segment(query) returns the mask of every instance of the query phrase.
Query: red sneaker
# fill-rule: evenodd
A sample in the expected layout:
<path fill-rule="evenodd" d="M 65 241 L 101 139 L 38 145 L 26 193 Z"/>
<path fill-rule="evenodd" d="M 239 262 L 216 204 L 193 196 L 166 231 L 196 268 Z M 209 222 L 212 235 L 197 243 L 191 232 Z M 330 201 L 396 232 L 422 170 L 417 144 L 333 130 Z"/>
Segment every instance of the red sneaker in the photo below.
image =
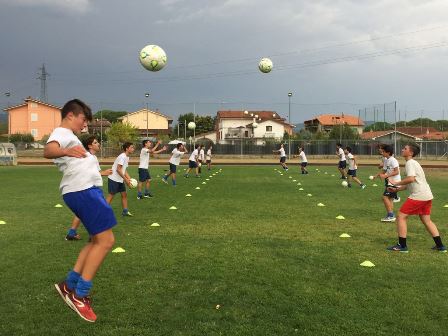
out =
<path fill-rule="evenodd" d="M 64 301 L 66 304 L 66 296 L 70 294 L 71 292 L 71 291 L 67 286 L 66 282 L 64 281 L 56 284 L 54 284 L 54 285 L 57 291 L 61 297 Z M 72 308 L 70 305 L 68 306 L 71 308 Z"/>
<path fill-rule="evenodd" d="M 65 299 L 68 305 L 76 312 L 77 312 L 80 317 L 89 322 L 95 322 L 97 318 L 97 317 L 93 310 L 91 306 L 91 299 L 88 297 L 80 298 L 76 296 L 74 292 L 71 292 L 71 293 L 67 295 Z"/>

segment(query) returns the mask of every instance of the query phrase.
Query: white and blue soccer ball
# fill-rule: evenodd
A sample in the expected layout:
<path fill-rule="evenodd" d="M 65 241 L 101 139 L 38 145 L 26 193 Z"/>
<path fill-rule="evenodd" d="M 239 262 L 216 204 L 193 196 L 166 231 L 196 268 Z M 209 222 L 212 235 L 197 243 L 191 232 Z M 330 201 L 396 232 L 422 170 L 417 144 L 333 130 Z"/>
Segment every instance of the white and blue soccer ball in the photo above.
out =
<path fill-rule="evenodd" d="M 189 128 L 187 129 L 194 130 L 196 128 L 196 124 L 193 122 L 189 122 L 187 126 Z"/>
<path fill-rule="evenodd" d="M 160 47 L 156 45 L 146 45 L 140 52 L 139 58 L 142 65 L 147 70 L 155 72 L 163 69 L 167 62 L 167 57 L 165 51 Z"/>
<path fill-rule="evenodd" d="M 273 68 L 273 63 L 271 59 L 267 58 L 262 58 L 259 63 L 258 67 L 261 72 L 265 73 L 269 73 Z"/>

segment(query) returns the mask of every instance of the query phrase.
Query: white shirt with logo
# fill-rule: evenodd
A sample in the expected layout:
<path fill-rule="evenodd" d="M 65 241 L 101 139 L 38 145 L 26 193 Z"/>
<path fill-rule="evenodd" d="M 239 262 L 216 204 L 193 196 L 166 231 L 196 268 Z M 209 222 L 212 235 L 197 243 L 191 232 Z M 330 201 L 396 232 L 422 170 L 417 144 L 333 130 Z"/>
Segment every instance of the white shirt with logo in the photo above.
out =
<path fill-rule="evenodd" d="M 397 181 L 401 181 L 400 170 L 398 161 L 395 157 L 391 156 L 385 161 L 385 166 L 384 170 L 385 170 L 387 175 L 389 175 L 393 172 L 395 168 L 398 168 L 398 173 L 400 174 L 393 176 L 389 177 L 388 180 L 392 183 Z"/>
<path fill-rule="evenodd" d="M 98 169 L 99 165 L 96 157 L 87 151 L 84 158 L 77 158 L 66 156 L 54 159 L 54 162 L 63 175 L 60 184 L 60 190 L 62 195 L 67 193 L 85 190 L 94 186 L 100 187 L 104 184 Z M 71 129 L 59 127 L 54 129 L 49 138 L 47 144 L 51 142 L 57 142 L 61 148 L 71 148 L 77 146 L 82 146 L 81 142 Z"/>
<path fill-rule="evenodd" d="M 355 162 L 354 155 L 352 153 L 348 153 L 347 155 L 348 161 L 348 167 L 349 165 L 348 169 L 351 170 L 356 170 L 357 168 L 357 166 Z"/>
<path fill-rule="evenodd" d="M 116 158 L 112 167 L 112 174 L 108 176 L 108 178 L 116 182 L 123 183 L 123 177 L 118 174 L 117 169 L 118 165 L 121 165 L 122 167 L 121 171 L 124 176 L 129 163 L 129 157 L 124 152 L 121 154 Z"/>
<path fill-rule="evenodd" d="M 196 159 L 198 156 L 198 149 L 195 149 L 191 154 L 189 158 L 189 161 L 196 161 Z"/>
<path fill-rule="evenodd" d="M 138 168 L 148 169 L 149 163 L 150 154 L 150 150 L 147 148 L 143 147 L 140 153 L 139 167 Z"/>
<path fill-rule="evenodd" d="M 338 151 L 338 155 L 340 159 L 340 161 L 346 161 L 346 159 L 344 151 L 342 148 L 339 148 Z"/>
<path fill-rule="evenodd" d="M 211 154 L 211 149 L 208 149 L 206 155 L 206 160 L 211 160 L 212 152 Z"/>
<path fill-rule="evenodd" d="M 304 151 L 301 151 L 301 153 L 299 155 L 301 159 L 301 161 L 302 163 L 307 162 L 307 159 Z"/>
<path fill-rule="evenodd" d="M 172 152 L 172 155 L 169 161 L 169 163 L 170 163 L 177 166 L 178 165 L 180 164 L 181 158 L 185 153 L 180 151 L 176 148 L 174 148 Z"/>
<path fill-rule="evenodd" d="M 409 198 L 415 200 L 424 201 L 433 200 L 433 195 L 431 191 L 430 187 L 426 180 L 425 174 L 420 164 L 414 159 L 411 159 L 406 162 L 405 167 L 406 175 L 415 177 L 415 181 L 407 185 L 407 189 L 408 189 L 410 193 Z"/>

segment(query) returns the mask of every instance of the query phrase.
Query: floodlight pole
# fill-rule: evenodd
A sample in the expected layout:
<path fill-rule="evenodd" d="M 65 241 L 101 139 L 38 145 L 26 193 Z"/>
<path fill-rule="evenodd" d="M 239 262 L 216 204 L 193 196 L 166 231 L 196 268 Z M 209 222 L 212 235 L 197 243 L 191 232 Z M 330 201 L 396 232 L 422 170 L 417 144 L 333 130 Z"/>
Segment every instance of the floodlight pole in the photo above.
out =
<path fill-rule="evenodd" d="M 291 123 L 291 98 L 293 94 L 294 93 L 290 92 L 288 94 L 288 121 L 290 129 L 290 130 L 288 133 L 288 160 L 292 159 L 291 158 L 291 134 L 292 130 Z"/>
<path fill-rule="evenodd" d="M 8 143 L 10 142 L 11 128 L 11 115 L 9 109 L 8 111 Z M 7 107 L 9 108 L 9 98 L 11 94 L 10 92 L 5 92 L 5 96 L 8 97 Z"/>
<path fill-rule="evenodd" d="M 100 151 L 100 156 L 102 159 L 103 155 L 103 127 L 102 123 L 103 117 L 102 105 L 100 102 L 100 146 L 101 144 Z"/>
<path fill-rule="evenodd" d="M 149 104 L 149 98 L 150 94 L 149 93 L 145 93 L 146 101 L 146 138 L 150 137 L 149 136 Z"/>

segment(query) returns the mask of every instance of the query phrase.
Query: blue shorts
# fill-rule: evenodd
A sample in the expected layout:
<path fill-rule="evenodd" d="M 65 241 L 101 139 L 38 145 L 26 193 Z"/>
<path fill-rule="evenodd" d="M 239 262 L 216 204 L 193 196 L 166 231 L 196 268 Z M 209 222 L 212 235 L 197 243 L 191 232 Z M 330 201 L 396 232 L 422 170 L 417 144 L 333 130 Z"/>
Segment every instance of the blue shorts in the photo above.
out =
<path fill-rule="evenodd" d="M 189 160 L 189 168 L 197 168 L 197 163 L 198 162 L 194 161 Z"/>
<path fill-rule="evenodd" d="M 307 166 L 307 162 L 302 162 L 301 165 L 301 167 L 306 167 Z"/>
<path fill-rule="evenodd" d="M 387 189 L 387 187 L 383 193 L 383 196 L 386 196 L 390 198 L 396 198 L 394 199 L 398 198 L 397 192 L 389 192 Z"/>
<path fill-rule="evenodd" d="M 151 180 L 151 177 L 148 169 L 142 168 L 138 168 L 139 181 L 142 182 L 146 182 L 147 180 Z"/>
<path fill-rule="evenodd" d="M 89 234 L 89 235 L 93 236 L 110 229 L 117 224 L 116 218 L 110 205 L 104 200 L 102 189 L 96 187 L 92 187 L 81 191 L 68 193 L 63 195 L 64 202 L 81 221 Z"/>
<path fill-rule="evenodd" d="M 346 162 L 345 160 L 343 161 L 339 161 L 338 168 L 343 169 L 347 168 L 346 167 Z"/>
<path fill-rule="evenodd" d="M 170 172 L 172 173 L 176 173 L 177 167 L 177 166 L 171 163 L 169 164 L 170 166 Z"/>
<path fill-rule="evenodd" d="M 280 163 L 285 163 L 286 161 L 286 157 L 284 156 L 280 158 Z"/>
<path fill-rule="evenodd" d="M 120 183 L 110 179 L 109 177 L 108 179 L 108 193 L 113 195 L 117 193 L 126 192 L 126 190 L 124 182 Z"/>
<path fill-rule="evenodd" d="M 206 162 L 207 164 L 211 163 L 211 160 L 206 160 Z"/>
<path fill-rule="evenodd" d="M 357 170 L 355 169 L 356 170 L 351 170 L 349 169 L 347 173 L 349 175 L 353 177 L 354 177 L 358 176 L 356 174 Z"/>

